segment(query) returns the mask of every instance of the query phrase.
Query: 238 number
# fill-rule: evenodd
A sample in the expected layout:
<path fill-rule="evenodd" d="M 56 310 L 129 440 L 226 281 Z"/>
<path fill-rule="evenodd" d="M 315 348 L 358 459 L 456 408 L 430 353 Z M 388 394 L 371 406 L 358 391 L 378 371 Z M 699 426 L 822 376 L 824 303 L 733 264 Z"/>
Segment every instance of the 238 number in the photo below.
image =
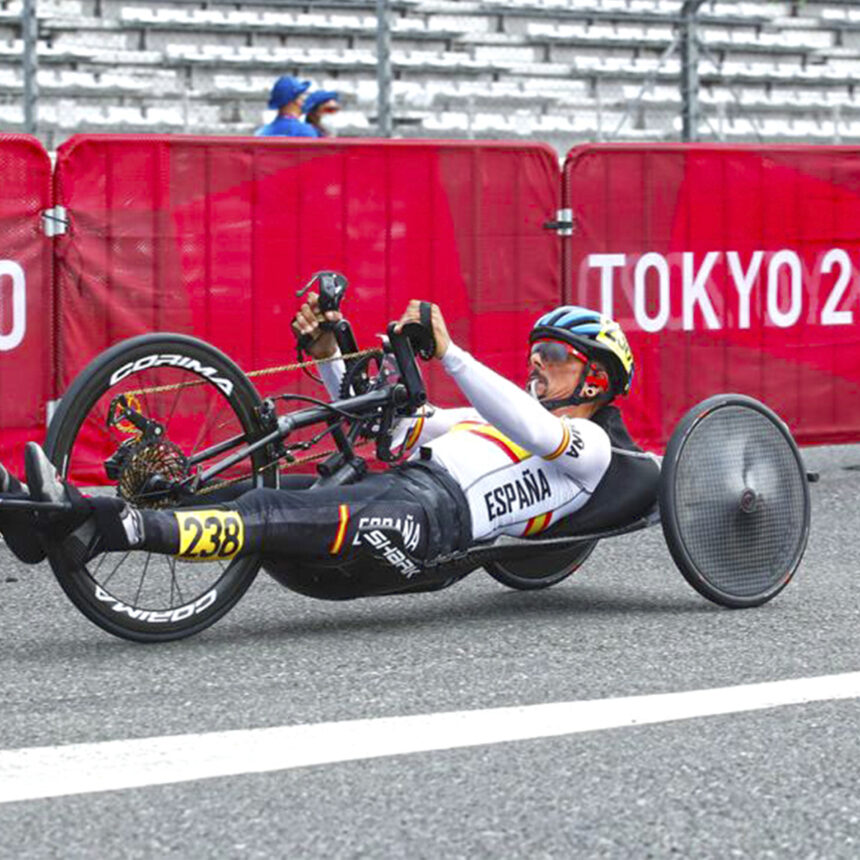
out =
<path fill-rule="evenodd" d="M 187 560 L 198 561 L 221 560 L 233 558 L 241 549 L 244 543 L 244 524 L 240 516 L 234 512 L 214 510 L 175 512 L 180 531 L 180 548 L 178 556 Z"/>

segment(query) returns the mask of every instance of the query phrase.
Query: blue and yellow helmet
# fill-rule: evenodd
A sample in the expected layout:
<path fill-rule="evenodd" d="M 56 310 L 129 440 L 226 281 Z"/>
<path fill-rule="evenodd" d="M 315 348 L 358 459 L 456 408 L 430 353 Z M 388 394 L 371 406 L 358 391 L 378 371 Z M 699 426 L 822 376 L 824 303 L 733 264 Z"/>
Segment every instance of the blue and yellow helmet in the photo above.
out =
<path fill-rule="evenodd" d="M 635 369 L 634 358 L 626 337 L 619 324 L 595 311 L 579 306 L 563 305 L 539 317 L 532 329 L 529 339 L 530 345 L 537 340 L 549 338 L 564 341 L 579 350 L 592 360 L 598 361 L 606 368 L 615 395 L 625 395 L 630 391 Z"/>

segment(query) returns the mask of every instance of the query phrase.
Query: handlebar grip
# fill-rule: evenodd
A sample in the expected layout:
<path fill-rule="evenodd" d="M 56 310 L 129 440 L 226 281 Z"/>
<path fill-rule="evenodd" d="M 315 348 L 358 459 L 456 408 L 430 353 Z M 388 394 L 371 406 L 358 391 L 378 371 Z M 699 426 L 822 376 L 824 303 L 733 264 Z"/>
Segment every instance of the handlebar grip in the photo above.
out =
<path fill-rule="evenodd" d="M 296 297 L 301 298 L 309 290 L 317 284 L 319 291 L 319 307 L 321 312 L 338 311 L 348 285 L 346 277 L 339 272 L 325 270 L 315 272 L 305 286 L 296 292 Z M 328 322 L 322 322 L 319 327 L 324 330 L 334 330 L 336 339 L 343 353 L 356 351 L 354 338 L 350 329 L 347 335 L 343 331 L 343 324 L 349 329 L 348 323 L 342 320 L 342 325 Z M 315 340 L 306 334 L 298 336 L 297 345 L 299 354 L 306 352 Z M 344 348 L 352 344 L 352 349 Z"/>
<path fill-rule="evenodd" d="M 410 322 L 403 325 L 402 332 L 409 340 L 420 357 L 424 360 L 431 360 L 436 354 L 436 342 L 432 324 L 432 306 L 430 302 L 422 301 L 419 306 L 420 322 Z"/>
<path fill-rule="evenodd" d="M 330 331 L 334 333 L 335 339 L 342 354 L 349 354 L 357 351 L 357 347 L 354 335 L 350 325 L 346 320 L 342 319 L 336 322 L 326 321 L 321 321 L 318 328 L 322 331 Z M 298 339 L 298 346 L 301 351 L 308 352 L 309 347 L 313 344 L 315 339 L 307 333 L 302 333 Z"/>
<path fill-rule="evenodd" d="M 307 352 L 314 341 L 314 338 L 310 334 L 304 333 L 298 336 L 297 345 L 300 352 Z"/>

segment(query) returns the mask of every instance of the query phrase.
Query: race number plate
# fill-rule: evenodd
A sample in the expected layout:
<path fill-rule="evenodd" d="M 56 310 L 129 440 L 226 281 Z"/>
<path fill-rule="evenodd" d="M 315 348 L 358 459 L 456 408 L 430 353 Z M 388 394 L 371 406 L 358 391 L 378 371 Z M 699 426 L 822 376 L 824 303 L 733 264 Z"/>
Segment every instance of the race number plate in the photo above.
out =
<path fill-rule="evenodd" d="M 212 509 L 213 510 L 178 511 L 174 512 L 180 530 L 180 548 L 177 557 L 190 561 L 204 561 L 232 559 L 241 549 L 244 542 L 244 522 L 237 512 Z"/>

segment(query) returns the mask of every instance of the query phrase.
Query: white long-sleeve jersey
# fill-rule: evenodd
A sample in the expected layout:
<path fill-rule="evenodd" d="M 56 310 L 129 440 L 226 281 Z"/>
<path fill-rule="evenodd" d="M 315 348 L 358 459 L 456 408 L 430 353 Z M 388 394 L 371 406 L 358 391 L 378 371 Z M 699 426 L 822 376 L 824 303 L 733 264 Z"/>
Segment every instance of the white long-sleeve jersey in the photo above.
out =
<path fill-rule="evenodd" d="M 405 444 L 415 457 L 419 448 L 429 447 L 433 460 L 443 466 L 459 484 L 470 506 L 473 540 L 488 540 L 501 534 L 531 537 L 586 504 L 610 465 L 611 451 L 610 438 L 600 426 L 586 419 L 555 416 L 531 396 L 451 342 L 441 363 L 473 406 L 449 409 L 427 407 L 418 415 L 400 423 L 394 441 L 396 445 Z M 319 366 L 323 380 L 333 398 L 338 394 L 343 365 L 337 362 Z"/>

